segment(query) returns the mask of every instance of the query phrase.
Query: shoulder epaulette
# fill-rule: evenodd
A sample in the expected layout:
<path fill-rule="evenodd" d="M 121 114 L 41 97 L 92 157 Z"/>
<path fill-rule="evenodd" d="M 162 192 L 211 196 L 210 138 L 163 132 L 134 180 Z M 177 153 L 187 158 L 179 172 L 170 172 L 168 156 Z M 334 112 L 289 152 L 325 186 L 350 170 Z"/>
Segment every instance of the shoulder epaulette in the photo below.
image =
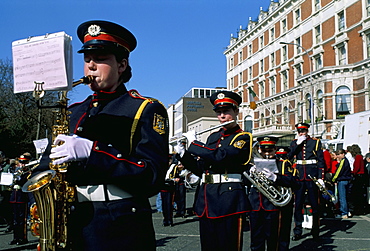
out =
<path fill-rule="evenodd" d="M 129 91 L 130 96 L 134 98 L 138 98 L 140 99 L 147 100 L 147 102 L 154 103 L 152 102 L 157 102 L 159 103 L 165 108 L 164 104 L 160 101 L 157 99 L 153 98 L 145 97 L 140 94 L 138 94 L 140 93 L 136 90 L 133 89 Z"/>

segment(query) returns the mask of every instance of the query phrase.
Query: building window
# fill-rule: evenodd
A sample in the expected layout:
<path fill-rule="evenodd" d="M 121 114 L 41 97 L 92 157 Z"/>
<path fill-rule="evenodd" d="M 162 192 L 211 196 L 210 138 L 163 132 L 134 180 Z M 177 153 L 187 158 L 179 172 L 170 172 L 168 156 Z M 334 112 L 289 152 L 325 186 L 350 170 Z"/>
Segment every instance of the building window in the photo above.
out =
<path fill-rule="evenodd" d="M 315 0 L 314 4 L 315 6 L 314 7 L 315 11 L 318 11 L 321 7 L 320 0 Z"/>
<path fill-rule="evenodd" d="M 211 90 L 208 90 L 207 88 L 206 93 L 206 98 L 210 98 L 211 94 Z"/>
<path fill-rule="evenodd" d="M 305 101 L 306 113 L 306 122 L 311 123 L 311 116 L 312 118 L 311 111 L 311 96 L 312 95 L 308 94 L 307 93 Z"/>
<path fill-rule="evenodd" d="M 367 16 L 370 16 L 370 0 L 366 0 L 366 4 Z"/>
<path fill-rule="evenodd" d="M 265 118 L 263 112 L 260 117 L 260 123 L 261 127 L 265 126 Z"/>
<path fill-rule="evenodd" d="M 251 133 L 253 132 L 253 121 L 252 116 L 249 115 L 245 117 L 244 122 L 244 131 Z"/>
<path fill-rule="evenodd" d="M 234 66 L 234 59 L 232 56 L 230 59 L 230 68 L 231 70 Z"/>
<path fill-rule="evenodd" d="M 338 64 L 341 65 L 345 65 L 347 62 L 347 54 L 345 44 L 340 44 L 342 45 L 338 46 Z"/>
<path fill-rule="evenodd" d="M 369 58 L 370 58 L 370 33 L 366 34 L 366 54 L 367 52 L 366 57 Z"/>
<path fill-rule="evenodd" d="M 241 71 L 239 74 L 239 85 L 242 85 L 243 83 L 243 75 Z"/>
<path fill-rule="evenodd" d="M 276 114 L 275 110 L 272 110 L 271 115 L 271 124 L 273 125 L 277 123 L 276 116 L 275 112 Z"/>
<path fill-rule="evenodd" d="M 283 61 L 286 61 L 287 59 L 287 46 L 285 46 L 287 45 L 283 46 L 282 51 L 282 57 Z"/>
<path fill-rule="evenodd" d="M 264 71 L 264 60 L 263 59 L 259 61 L 261 62 L 259 63 L 260 65 L 260 73 L 261 75 Z"/>
<path fill-rule="evenodd" d="M 284 107 L 283 112 L 283 123 L 285 124 L 289 124 L 289 109 L 286 107 Z"/>
<path fill-rule="evenodd" d="M 275 38 L 275 30 L 276 29 L 272 28 L 270 30 L 270 42 L 272 42 Z"/>
<path fill-rule="evenodd" d="M 298 78 L 302 76 L 302 68 L 301 64 L 297 64 L 295 67 L 296 78 Z"/>
<path fill-rule="evenodd" d="M 264 82 L 259 82 L 259 86 L 260 96 L 261 99 L 265 98 L 265 89 Z"/>
<path fill-rule="evenodd" d="M 340 86 L 336 91 L 336 117 L 337 119 L 344 118 L 345 115 L 349 114 L 351 109 L 350 90 L 349 88 L 345 86 Z"/>
<path fill-rule="evenodd" d="M 275 77 L 276 76 L 272 77 L 271 76 L 270 81 L 271 95 L 275 95 L 276 93 L 276 82 Z"/>
<path fill-rule="evenodd" d="M 248 53 L 250 57 L 252 54 L 252 44 L 249 44 L 248 47 Z"/>
<path fill-rule="evenodd" d="M 321 41 L 321 29 L 320 25 L 319 25 L 315 27 L 315 38 L 316 44 L 319 44 Z"/>
<path fill-rule="evenodd" d="M 260 48 L 261 50 L 264 46 L 264 38 L 262 35 L 259 40 L 260 42 Z"/>
<path fill-rule="evenodd" d="M 301 53 L 302 48 L 301 47 L 301 39 L 299 36 L 295 41 L 296 44 L 300 46 L 295 46 L 296 50 L 296 53 L 297 55 Z"/>
<path fill-rule="evenodd" d="M 281 74 L 282 82 L 282 91 L 284 91 L 288 89 L 288 78 L 287 71 L 283 71 Z"/>
<path fill-rule="evenodd" d="M 287 23 L 286 19 L 283 19 L 281 23 L 282 25 L 282 33 L 285 33 L 287 30 Z"/>
<path fill-rule="evenodd" d="M 301 9 L 297 9 L 296 11 L 295 9 L 295 24 L 298 24 L 301 20 L 300 21 L 301 18 L 300 13 L 301 15 L 300 10 Z"/>
<path fill-rule="evenodd" d="M 275 65 L 275 53 L 272 53 L 270 56 L 270 63 L 271 67 L 274 67 Z"/>
<path fill-rule="evenodd" d="M 248 75 L 248 78 L 250 82 L 252 79 L 252 66 L 250 66 L 248 70 L 249 77 Z"/>
<path fill-rule="evenodd" d="M 317 70 L 321 68 L 322 68 L 322 61 L 321 54 L 316 56 L 315 55 L 314 60 L 315 70 Z"/>
<path fill-rule="evenodd" d="M 345 20 L 344 11 L 340 11 L 342 12 L 338 13 L 338 31 L 343 31 L 345 28 Z"/>
<path fill-rule="evenodd" d="M 323 114 L 323 92 L 322 90 L 318 90 L 317 95 L 317 108 L 318 110 L 317 117 L 316 121 L 322 121 L 324 119 Z"/>
<path fill-rule="evenodd" d="M 243 60 L 243 51 L 240 51 L 239 54 L 239 62 L 240 64 Z"/>

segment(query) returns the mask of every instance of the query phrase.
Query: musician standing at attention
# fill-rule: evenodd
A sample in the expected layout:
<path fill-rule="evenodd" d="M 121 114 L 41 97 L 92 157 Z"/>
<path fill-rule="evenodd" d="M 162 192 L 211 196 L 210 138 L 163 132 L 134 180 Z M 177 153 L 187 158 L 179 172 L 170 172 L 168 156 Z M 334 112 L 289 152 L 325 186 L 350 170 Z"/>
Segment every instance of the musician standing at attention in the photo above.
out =
<path fill-rule="evenodd" d="M 88 21 L 78 26 L 77 35 L 84 45 L 78 52 L 84 55 L 84 75 L 94 77 L 89 86 L 94 93 L 82 102 L 71 105 L 70 128 L 71 136 L 59 135 L 53 144 L 64 141 L 63 145 L 52 148 L 50 158 L 54 159 L 53 164 L 71 162 L 68 168 L 67 179 L 71 184 L 77 186 L 77 202 L 72 210 L 68 223 L 69 237 L 72 238 L 73 250 L 156 250 L 156 245 L 151 208 L 148 198 L 156 194 L 164 181 L 168 163 L 168 119 L 165 107 L 157 100 L 144 97 L 134 90 L 127 90 L 124 84 L 130 80 L 132 74 L 128 56 L 136 47 L 136 39 L 132 33 L 120 25 L 105 21 Z"/>
<path fill-rule="evenodd" d="M 319 241 L 319 191 L 317 186 L 308 175 L 317 179 L 324 187 L 324 183 L 323 181 L 325 165 L 323 154 L 321 141 L 317 138 L 313 138 L 308 135 L 308 129 L 311 125 L 304 123 L 299 123 L 295 125 L 298 133 L 298 139 L 295 139 L 291 142 L 290 147 L 289 159 L 296 159 L 296 168 L 299 173 L 299 178 L 300 188 L 295 191 L 295 201 L 294 216 L 295 226 L 293 230 L 294 235 L 291 239 L 295 241 L 302 238 L 302 229 L 303 215 L 302 211 L 305 198 L 305 192 L 307 191 L 308 200 L 312 208 L 313 222 L 311 233 L 315 241 Z"/>
<path fill-rule="evenodd" d="M 194 174 L 202 178 L 202 183 L 195 199 L 194 210 L 197 216 L 200 217 L 200 232 L 201 246 L 202 250 L 241 250 L 243 241 L 242 225 L 248 208 L 246 195 L 244 186 L 242 182 L 242 174 L 246 169 L 251 157 L 252 147 L 252 134 L 243 131 L 236 122 L 239 110 L 238 108 L 242 99 L 238 94 L 228 91 L 221 91 L 213 94 L 209 99 L 214 106 L 214 110 L 220 123 L 222 123 L 234 120 L 234 122 L 224 126 L 218 131 L 211 134 L 208 138 L 206 144 L 196 140 L 195 132 L 191 131 L 184 134 L 191 143 L 187 151 L 180 141 L 176 148 L 178 157 L 187 169 L 191 170 Z"/>

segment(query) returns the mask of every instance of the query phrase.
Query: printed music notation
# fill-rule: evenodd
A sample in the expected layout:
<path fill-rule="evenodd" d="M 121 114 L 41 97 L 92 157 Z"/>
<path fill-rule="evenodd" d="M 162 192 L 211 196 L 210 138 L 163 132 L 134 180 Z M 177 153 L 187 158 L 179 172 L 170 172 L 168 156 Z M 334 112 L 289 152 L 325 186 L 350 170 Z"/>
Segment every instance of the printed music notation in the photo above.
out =
<path fill-rule="evenodd" d="M 71 37 L 63 32 L 57 32 L 59 33 L 50 34 L 46 36 L 33 37 L 29 39 L 24 39 L 12 42 L 13 65 L 14 83 L 14 93 L 33 91 L 35 87 L 35 82 L 44 83 L 43 88 L 45 90 L 54 90 L 69 89 L 69 85 L 72 81 L 72 52 Z"/>

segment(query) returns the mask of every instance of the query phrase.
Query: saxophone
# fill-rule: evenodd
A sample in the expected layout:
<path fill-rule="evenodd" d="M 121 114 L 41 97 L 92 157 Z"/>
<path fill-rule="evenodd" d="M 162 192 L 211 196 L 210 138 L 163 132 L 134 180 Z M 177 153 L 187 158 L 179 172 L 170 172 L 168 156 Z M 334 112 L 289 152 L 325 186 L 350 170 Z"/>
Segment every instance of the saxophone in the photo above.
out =
<path fill-rule="evenodd" d="M 71 203 L 75 200 L 75 187 L 70 185 L 66 180 L 66 174 L 68 167 L 68 163 L 56 165 L 49 163 L 49 170 L 39 173 L 27 181 L 22 188 L 22 192 L 32 192 L 35 199 L 35 204 L 31 205 L 30 212 L 31 217 L 30 222 L 30 228 L 33 235 L 39 237 L 39 241 L 38 250 L 45 251 L 54 251 L 58 249 L 66 248 L 68 243 L 67 236 L 67 226 L 68 216 L 70 212 Z M 60 108 L 55 113 L 55 122 L 52 128 L 52 142 L 60 134 L 69 134 L 69 116 L 70 112 L 67 109 L 67 91 L 61 91 L 57 107 Z M 93 76 L 86 76 L 74 82 L 73 87 L 83 83 L 88 84 L 93 80 Z"/>

